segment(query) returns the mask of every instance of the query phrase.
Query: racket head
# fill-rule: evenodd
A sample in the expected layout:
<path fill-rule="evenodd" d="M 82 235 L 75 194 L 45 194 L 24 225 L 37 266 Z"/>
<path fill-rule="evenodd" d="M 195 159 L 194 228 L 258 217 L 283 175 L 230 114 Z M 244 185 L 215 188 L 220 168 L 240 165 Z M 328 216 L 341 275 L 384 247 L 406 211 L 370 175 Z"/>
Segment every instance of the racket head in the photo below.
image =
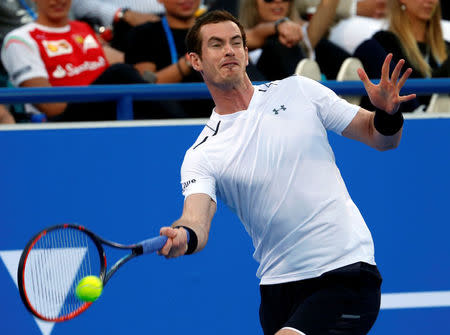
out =
<path fill-rule="evenodd" d="M 20 258 L 18 270 L 18 285 L 21 298 L 27 309 L 34 315 L 43 320 L 51 322 L 60 322 L 72 319 L 87 309 L 93 303 L 80 300 L 75 293 L 76 286 L 83 277 L 90 275 L 98 276 L 103 282 L 105 276 L 106 268 L 106 257 L 100 241 L 94 234 L 82 226 L 71 224 L 63 224 L 46 228 L 35 235 L 27 244 Z"/>

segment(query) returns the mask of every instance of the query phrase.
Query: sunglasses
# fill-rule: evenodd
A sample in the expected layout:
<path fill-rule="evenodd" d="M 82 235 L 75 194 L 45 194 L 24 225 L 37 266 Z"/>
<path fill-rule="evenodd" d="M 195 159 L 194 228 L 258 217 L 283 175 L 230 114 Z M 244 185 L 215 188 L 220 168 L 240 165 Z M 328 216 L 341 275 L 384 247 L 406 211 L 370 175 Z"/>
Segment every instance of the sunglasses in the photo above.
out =
<path fill-rule="evenodd" d="M 275 1 L 276 0 L 264 0 L 265 3 L 271 3 Z M 283 2 L 289 2 L 292 0 L 283 0 Z"/>

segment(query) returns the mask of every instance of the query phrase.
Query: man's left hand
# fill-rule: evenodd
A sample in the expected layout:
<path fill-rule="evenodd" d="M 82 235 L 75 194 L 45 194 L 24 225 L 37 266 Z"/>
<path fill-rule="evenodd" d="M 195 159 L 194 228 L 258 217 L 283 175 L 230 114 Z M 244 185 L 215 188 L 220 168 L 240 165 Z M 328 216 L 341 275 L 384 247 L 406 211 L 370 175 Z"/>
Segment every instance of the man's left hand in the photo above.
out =
<path fill-rule="evenodd" d="M 401 89 L 412 72 L 412 68 L 408 68 L 399 79 L 400 72 L 405 62 L 403 59 L 398 62 L 389 79 L 389 67 L 393 56 L 390 52 L 386 57 L 382 67 L 380 82 L 376 85 L 370 81 L 366 73 L 362 68 L 358 69 L 358 74 L 364 85 L 371 102 L 374 106 L 391 114 L 395 114 L 402 102 L 405 102 L 416 98 L 416 94 L 412 94 L 404 96 L 399 95 Z"/>

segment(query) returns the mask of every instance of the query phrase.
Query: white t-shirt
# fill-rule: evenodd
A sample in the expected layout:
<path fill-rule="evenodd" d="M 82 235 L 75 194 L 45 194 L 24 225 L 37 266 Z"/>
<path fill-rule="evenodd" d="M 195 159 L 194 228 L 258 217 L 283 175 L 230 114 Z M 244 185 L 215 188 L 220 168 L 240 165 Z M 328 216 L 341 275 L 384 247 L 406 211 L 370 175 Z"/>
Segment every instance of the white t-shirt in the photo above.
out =
<path fill-rule="evenodd" d="M 250 235 L 255 249 L 254 257 L 260 264 L 257 274 L 263 284 L 281 283 L 316 277 L 328 271 L 359 261 L 375 264 L 372 237 L 359 211 L 351 199 L 335 162 L 334 155 L 327 139 L 326 129 L 341 134 L 357 113 L 359 107 L 350 104 L 319 83 L 304 77 L 293 76 L 283 80 L 257 86 L 247 110 L 227 115 L 219 115 L 214 112 L 196 142 L 186 153 L 181 171 L 181 181 L 185 197 L 195 193 L 206 193 L 216 202 L 216 195 L 236 213 Z"/>

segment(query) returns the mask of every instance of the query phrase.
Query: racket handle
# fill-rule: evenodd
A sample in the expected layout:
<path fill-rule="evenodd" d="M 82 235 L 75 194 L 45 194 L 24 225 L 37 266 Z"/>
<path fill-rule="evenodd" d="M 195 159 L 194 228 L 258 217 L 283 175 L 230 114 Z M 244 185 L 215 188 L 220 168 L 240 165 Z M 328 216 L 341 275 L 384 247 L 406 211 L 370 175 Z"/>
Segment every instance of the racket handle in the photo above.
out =
<path fill-rule="evenodd" d="M 158 236 L 143 241 L 138 244 L 142 246 L 142 254 L 152 253 L 158 251 L 164 246 L 168 239 L 168 237 L 166 236 Z M 188 243 L 190 239 L 190 235 L 188 230 L 186 230 L 187 237 L 187 241 Z"/>
<path fill-rule="evenodd" d="M 142 247 L 143 251 L 143 254 L 151 253 L 155 252 L 159 250 L 164 246 L 167 241 L 167 236 L 156 236 L 158 237 L 151 238 L 143 241 L 139 243 Z"/>

